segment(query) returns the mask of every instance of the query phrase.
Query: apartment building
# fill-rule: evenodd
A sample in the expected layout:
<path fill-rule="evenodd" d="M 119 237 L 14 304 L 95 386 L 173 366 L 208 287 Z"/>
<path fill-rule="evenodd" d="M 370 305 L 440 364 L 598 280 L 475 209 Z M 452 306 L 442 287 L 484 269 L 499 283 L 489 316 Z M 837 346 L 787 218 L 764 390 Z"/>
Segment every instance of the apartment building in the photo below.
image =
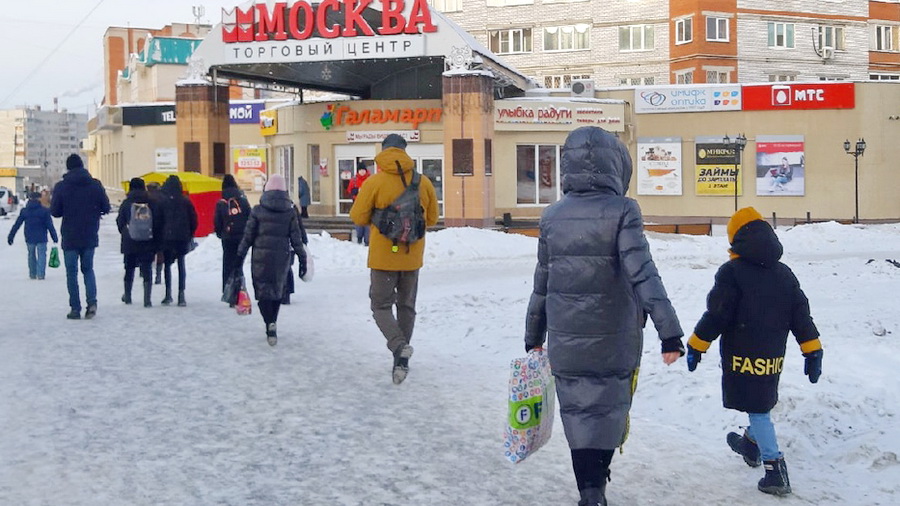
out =
<path fill-rule="evenodd" d="M 575 79 L 591 80 L 597 87 L 672 84 L 836 80 L 900 80 L 900 3 L 896 0 L 628 0 L 614 3 L 591 0 L 428 0 L 434 9 L 439 10 L 516 68 L 550 88 L 570 87 Z"/>
<path fill-rule="evenodd" d="M 31 107 L 24 106 L 0 111 L 0 165 L 8 167 L 40 167 L 39 174 L 30 183 L 49 186 L 59 179 L 65 171 L 65 160 L 70 154 L 80 152 L 81 141 L 87 136 L 87 115 L 68 112 L 64 109 L 45 110 L 38 106 Z"/>

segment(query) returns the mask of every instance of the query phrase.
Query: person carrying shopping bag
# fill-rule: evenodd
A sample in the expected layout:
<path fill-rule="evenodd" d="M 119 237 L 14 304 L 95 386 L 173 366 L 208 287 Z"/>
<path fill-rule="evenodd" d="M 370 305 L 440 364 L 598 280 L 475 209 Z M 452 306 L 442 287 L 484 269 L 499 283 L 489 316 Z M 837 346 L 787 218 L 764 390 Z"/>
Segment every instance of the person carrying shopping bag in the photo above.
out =
<path fill-rule="evenodd" d="M 54 243 L 58 243 L 58 236 L 49 210 L 40 204 L 41 194 L 34 192 L 29 195 L 29 199 L 25 207 L 21 210 L 17 219 L 10 231 L 8 238 L 8 245 L 13 245 L 14 239 L 20 227 L 24 224 L 24 235 L 27 248 L 29 279 L 45 280 L 47 261 L 47 252 L 48 232 Z"/>

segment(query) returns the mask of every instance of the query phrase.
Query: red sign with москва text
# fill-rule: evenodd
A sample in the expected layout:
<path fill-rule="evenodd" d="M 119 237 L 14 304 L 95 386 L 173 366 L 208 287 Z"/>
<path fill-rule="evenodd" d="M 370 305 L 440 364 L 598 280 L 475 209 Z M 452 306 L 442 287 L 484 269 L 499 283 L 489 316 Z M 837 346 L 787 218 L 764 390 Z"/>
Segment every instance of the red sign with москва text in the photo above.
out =
<path fill-rule="evenodd" d="M 855 83 L 786 83 L 759 85 L 742 85 L 743 105 L 742 110 L 776 110 L 780 109 L 797 110 L 822 109 L 853 109 L 855 105 Z"/>

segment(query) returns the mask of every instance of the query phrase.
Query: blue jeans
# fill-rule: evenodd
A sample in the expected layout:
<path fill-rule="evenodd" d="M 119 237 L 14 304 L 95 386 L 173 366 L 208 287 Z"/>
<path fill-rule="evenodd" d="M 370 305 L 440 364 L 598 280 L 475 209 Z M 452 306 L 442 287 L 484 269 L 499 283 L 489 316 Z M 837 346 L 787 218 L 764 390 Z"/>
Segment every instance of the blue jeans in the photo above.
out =
<path fill-rule="evenodd" d="M 748 428 L 748 432 L 751 438 L 756 441 L 759 448 L 762 460 L 767 461 L 776 460 L 782 457 L 783 454 L 779 451 L 775 430 L 770 417 L 770 413 L 748 413 L 750 424 Z"/>
<path fill-rule="evenodd" d="M 46 254 L 47 250 L 47 242 L 41 243 L 26 243 L 27 247 L 28 261 L 29 277 L 33 279 L 37 278 L 42 279 L 45 277 L 47 262 Z"/>
<path fill-rule="evenodd" d="M 360 226 L 356 225 L 354 226 L 356 233 L 356 239 L 358 243 L 364 243 L 367 247 L 369 244 L 369 226 Z"/>
<path fill-rule="evenodd" d="M 72 309 L 80 311 L 81 307 L 78 279 L 79 261 L 80 259 L 80 269 L 83 275 L 86 295 L 86 301 L 88 306 L 96 305 L 97 301 L 97 291 L 93 263 L 95 248 L 85 248 L 81 249 L 69 249 L 63 250 L 66 271 L 67 283 L 67 287 L 69 295 L 69 304 Z"/>

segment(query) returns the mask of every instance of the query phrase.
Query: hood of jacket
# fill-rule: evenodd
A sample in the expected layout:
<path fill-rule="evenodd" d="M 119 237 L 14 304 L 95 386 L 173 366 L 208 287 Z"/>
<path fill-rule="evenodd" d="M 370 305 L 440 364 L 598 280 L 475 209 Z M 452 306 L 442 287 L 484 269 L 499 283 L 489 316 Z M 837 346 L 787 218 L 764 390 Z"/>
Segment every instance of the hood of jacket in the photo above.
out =
<path fill-rule="evenodd" d="M 414 162 L 405 151 L 399 148 L 389 148 L 382 151 L 376 155 L 375 160 L 380 171 L 399 175 L 398 164 L 404 173 L 410 172 L 414 166 Z"/>
<path fill-rule="evenodd" d="M 150 198 L 149 194 L 146 189 L 141 190 L 135 190 L 128 191 L 126 198 L 136 203 L 150 203 Z"/>
<path fill-rule="evenodd" d="M 222 192 L 222 198 L 226 200 L 233 198 L 237 199 L 241 199 L 243 195 L 242 189 L 235 187 L 223 187 Z"/>
<path fill-rule="evenodd" d="M 731 247 L 729 251 L 731 258 L 740 258 L 762 266 L 770 266 L 776 264 L 780 259 L 783 253 L 783 248 L 774 231 L 767 221 L 762 220 L 760 215 L 752 208 L 744 208 L 735 213 L 729 221 L 728 226 L 728 231 Z"/>
<path fill-rule="evenodd" d="M 285 212 L 290 210 L 293 208 L 293 204 L 288 193 L 283 190 L 269 190 L 262 193 L 260 200 L 260 205 L 269 210 L 275 212 Z"/>
<path fill-rule="evenodd" d="M 180 179 L 174 176 L 169 176 L 163 184 L 161 190 L 165 194 L 171 197 L 183 194 L 183 188 Z"/>
<path fill-rule="evenodd" d="M 29 199 L 25 205 L 25 209 L 35 209 L 41 207 L 42 207 L 42 205 L 38 199 Z"/>
<path fill-rule="evenodd" d="M 612 134 L 598 127 L 580 127 L 569 134 L 562 149 L 561 171 L 562 177 L 562 189 L 564 193 L 575 192 L 611 192 L 617 195 L 625 195 L 628 189 L 632 172 L 632 161 L 626 147 Z"/>
<path fill-rule="evenodd" d="M 90 185 L 93 181 L 93 179 L 88 171 L 83 168 L 74 168 L 67 171 L 63 176 L 63 180 L 70 184 L 81 186 Z"/>

